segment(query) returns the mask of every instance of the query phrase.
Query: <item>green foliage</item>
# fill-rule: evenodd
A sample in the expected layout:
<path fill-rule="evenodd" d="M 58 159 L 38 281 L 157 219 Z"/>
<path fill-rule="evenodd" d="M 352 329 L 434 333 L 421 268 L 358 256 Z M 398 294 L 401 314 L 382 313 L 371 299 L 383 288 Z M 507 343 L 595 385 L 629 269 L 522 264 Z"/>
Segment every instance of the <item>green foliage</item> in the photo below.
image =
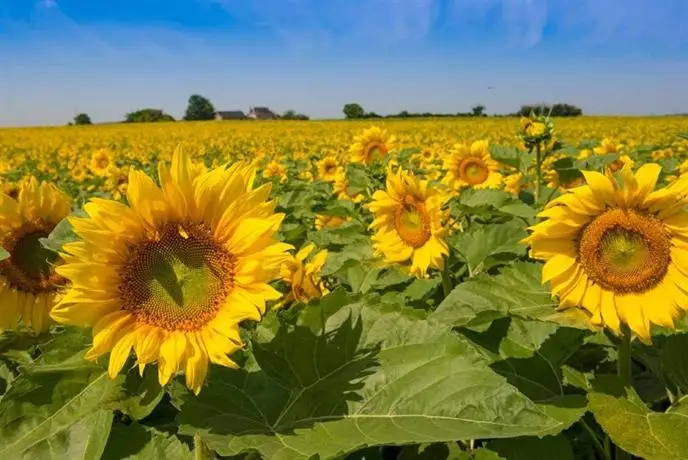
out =
<path fill-rule="evenodd" d="M 554 117 L 574 117 L 583 115 L 582 109 L 574 105 L 563 103 L 558 103 L 551 105 L 522 105 L 517 114 L 518 115 L 526 117 L 532 113 L 536 115 L 548 115 Z"/>
<path fill-rule="evenodd" d="M 184 120 L 191 121 L 212 120 L 214 117 L 215 108 L 209 99 L 198 94 L 194 94 L 189 97 L 188 104 L 185 114 Z"/>
<path fill-rule="evenodd" d="M 157 122 L 174 121 L 173 117 L 159 109 L 146 108 L 132 112 L 126 114 L 124 122 L 131 123 L 142 123 Z"/>
<path fill-rule="evenodd" d="M 360 104 L 356 103 L 347 103 L 343 108 L 343 113 L 347 119 L 357 119 L 364 118 L 365 112 L 363 108 Z"/>
<path fill-rule="evenodd" d="M 340 297 L 340 301 L 312 314 L 304 311 L 299 322 L 293 326 L 279 329 L 276 334 L 256 334 L 251 349 L 256 364 L 241 371 L 217 371 L 199 397 L 185 400 L 180 421 L 182 433 L 200 432 L 209 445 L 222 455 L 233 455 L 254 450 L 271 459 L 330 458 L 367 446 L 446 441 L 458 439 L 537 435 L 561 431 L 569 422 L 527 398 L 489 367 L 489 363 L 469 341 L 453 334 L 446 327 L 428 322 L 422 312 L 381 304 L 373 298 Z"/>
<path fill-rule="evenodd" d="M 74 117 L 73 122 L 74 125 L 91 125 L 92 123 L 91 119 L 88 114 L 84 113 L 79 113 Z"/>

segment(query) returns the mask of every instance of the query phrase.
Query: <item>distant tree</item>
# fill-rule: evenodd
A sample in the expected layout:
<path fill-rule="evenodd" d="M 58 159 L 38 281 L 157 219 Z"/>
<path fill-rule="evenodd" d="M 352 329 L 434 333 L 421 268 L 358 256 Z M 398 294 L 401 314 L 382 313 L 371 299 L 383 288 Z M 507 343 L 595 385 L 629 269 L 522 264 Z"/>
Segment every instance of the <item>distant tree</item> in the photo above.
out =
<path fill-rule="evenodd" d="M 282 119 L 289 120 L 294 120 L 297 114 L 296 111 L 292 110 L 286 110 L 281 117 Z"/>
<path fill-rule="evenodd" d="M 367 112 L 360 118 L 382 118 L 382 116 L 374 112 Z"/>
<path fill-rule="evenodd" d="M 90 125 L 93 123 L 92 122 L 88 114 L 84 113 L 80 113 L 74 117 L 73 122 L 74 125 Z"/>
<path fill-rule="evenodd" d="M 472 112 L 472 115 L 476 117 L 481 117 L 484 115 L 485 107 L 484 105 L 480 104 L 471 108 Z"/>
<path fill-rule="evenodd" d="M 347 119 L 357 119 L 364 118 L 366 114 L 363 108 L 360 104 L 356 103 L 347 103 L 343 108 L 343 113 Z"/>
<path fill-rule="evenodd" d="M 212 120 L 214 117 L 215 108 L 209 99 L 197 94 L 195 94 L 190 96 L 184 118 L 184 120 L 191 121 L 208 120 Z"/>
<path fill-rule="evenodd" d="M 583 114 L 582 109 L 574 105 L 563 103 L 557 103 L 553 105 L 522 105 L 517 115 L 523 116 L 527 116 L 533 113 L 536 115 L 549 115 L 555 117 L 571 117 L 580 116 Z"/>
<path fill-rule="evenodd" d="M 144 123 L 151 122 L 172 121 L 176 120 L 172 116 L 159 109 L 146 108 L 132 112 L 126 114 L 124 121 L 130 123 Z"/>

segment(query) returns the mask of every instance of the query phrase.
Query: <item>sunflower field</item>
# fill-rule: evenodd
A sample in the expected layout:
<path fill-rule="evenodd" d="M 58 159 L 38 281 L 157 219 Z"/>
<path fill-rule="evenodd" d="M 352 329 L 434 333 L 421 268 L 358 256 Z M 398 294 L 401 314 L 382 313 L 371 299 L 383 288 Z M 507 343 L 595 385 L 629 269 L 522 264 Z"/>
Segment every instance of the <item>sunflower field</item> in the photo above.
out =
<path fill-rule="evenodd" d="M 556 119 L 533 115 L 528 118 L 290 122 L 200 122 L 3 129 L 0 136 L 0 454 L 3 459 L 156 459 L 549 460 L 684 460 L 688 458 L 688 188 L 688 117 Z"/>

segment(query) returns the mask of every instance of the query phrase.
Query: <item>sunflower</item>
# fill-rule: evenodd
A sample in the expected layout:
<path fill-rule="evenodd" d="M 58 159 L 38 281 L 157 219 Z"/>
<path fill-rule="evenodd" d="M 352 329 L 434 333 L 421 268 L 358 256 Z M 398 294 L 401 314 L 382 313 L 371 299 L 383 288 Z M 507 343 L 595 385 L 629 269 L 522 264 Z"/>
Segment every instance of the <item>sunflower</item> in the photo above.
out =
<path fill-rule="evenodd" d="M 353 162 L 362 163 L 369 165 L 377 162 L 387 157 L 390 152 L 396 147 L 396 137 L 390 134 L 385 130 L 377 126 L 372 126 L 355 136 L 353 144 L 350 146 L 349 151 Z"/>
<path fill-rule="evenodd" d="M 347 222 L 351 221 L 351 217 L 346 217 L 323 215 L 316 215 L 315 224 L 316 229 L 320 230 L 324 228 L 337 228 Z"/>
<path fill-rule="evenodd" d="M 553 297 L 558 295 L 561 309 L 579 306 L 591 312 L 592 323 L 606 326 L 618 334 L 623 322 L 644 342 L 650 341 L 650 323 L 674 328 L 673 322 L 688 306 L 688 214 L 683 207 L 687 202 L 688 178 L 679 180 L 669 187 L 654 191 L 662 167 L 656 164 L 644 164 L 634 175 L 629 164 L 619 172 L 619 182 L 601 173 L 585 171 L 586 185 L 572 189 L 549 203 L 539 215 L 547 219 L 531 228 L 533 233 L 522 241 L 531 246 L 530 256 L 546 261 L 543 270 L 543 283 L 551 281 Z"/>
<path fill-rule="evenodd" d="M 57 254 L 44 248 L 39 240 L 48 236 L 59 222 L 71 212 L 71 205 L 69 197 L 47 182 L 39 183 L 33 176 L 21 183 L 16 200 L 6 194 L 0 194 L 0 234 L 1 246 L 10 256 L 0 262 L 0 330 L 16 328 L 21 317 L 24 326 L 32 328 L 37 333 L 47 330 L 51 322 L 48 314 L 58 298 L 58 290 L 66 281 L 55 272 L 55 266 L 59 261 Z"/>
<path fill-rule="evenodd" d="M 185 371 L 186 385 L 198 394 L 205 379 L 209 362 L 233 368 L 237 366 L 227 355 L 240 348 L 239 323 L 245 320 L 260 320 L 267 300 L 279 299 L 280 294 L 267 284 L 277 276 L 291 246 L 273 239 L 284 215 L 274 213 L 275 201 L 266 202 L 271 189 L 269 183 L 253 190 L 255 171 L 250 165 L 239 164 L 207 171 L 203 168 L 194 168 L 189 157 L 178 150 L 174 153 L 171 168 L 162 162 L 158 166 L 160 188 L 142 172 L 131 169 L 126 195 L 129 206 L 112 200 L 94 199 L 84 207 L 89 217 L 71 219 L 75 231 L 83 240 L 63 246 L 65 263 L 56 271 L 73 283 L 51 316 L 61 323 L 93 328 L 94 342 L 86 357 L 93 360 L 110 351 L 108 371 L 111 378 L 120 373 L 133 347 L 141 372 L 148 363 L 158 362 L 159 382 L 164 386 L 179 369 Z"/>
<path fill-rule="evenodd" d="M 350 195 L 348 191 L 349 184 L 348 179 L 344 170 L 340 170 L 336 175 L 333 185 L 333 189 L 338 199 L 343 200 L 350 200 L 355 203 L 359 203 L 365 199 L 364 195 L 360 193 L 354 195 Z"/>
<path fill-rule="evenodd" d="M 443 239 L 448 231 L 443 225 L 446 215 L 442 208 L 449 196 L 440 192 L 438 188 L 428 186 L 429 181 L 417 179 L 414 175 L 399 168 L 396 173 L 387 175 L 386 191 L 379 190 L 374 193 L 372 202 L 366 206 L 375 216 L 370 228 L 377 231 L 372 239 L 376 253 L 382 256 L 387 263 L 401 263 L 411 259 L 410 275 L 424 278 L 429 267 L 438 268 L 443 267 L 443 256 L 448 255 L 448 247 Z"/>
<path fill-rule="evenodd" d="M 105 177 L 109 175 L 110 169 L 114 166 L 111 152 L 106 149 L 99 149 L 92 154 L 89 164 L 89 168 L 93 174 L 98 176 Z"/>
<path fill-rule="evenodd" d="M 281 164 L 276 160 L 272 160 L 271 162 L 266 165 L 263 171 L 263 178 L 279 178 L 281 183 L 286 182 L 287 178 L 287 172 L 286 167 Z"/>
<path fill-rule="evenodd" d="M 340 166 L 339 162 L 336 157 L 332 156 L 327 156 L 317 162 L 318 178 L 326 182 L 334 182 L 337 174 L 343 170 Z"/>
<path fill-rule="evenodd" d="M 290 292 L 280 304 L 282 306 L 294 301 L 306 303 L 315 298 L 321 297 L 329 292 L 320 278 L 320 273 L 326 261 L 328 253 L 327 250 L 322 250 L 315 254 L 309 262 L 305 262 L 316 247 L 313 243 L 308 243 L 293 257 L 284 262 L 280 271 L 280 278 L 290 285 Z"/>
<path fill-rule="evenodd" d="M 502 176 L 499 172 L 499 165 L 490 155 L 487 141 L 474 141 L 470 147 L 464 144 L 456 144 L 451 150 L 448 157 L 444 161 L 444 169 L 448 171 L 442 183 L 455 190 L 460 190 L 464 188 L 471 187 L 478 189 L 491 188 L 499 188 L 502 184 Z"/>

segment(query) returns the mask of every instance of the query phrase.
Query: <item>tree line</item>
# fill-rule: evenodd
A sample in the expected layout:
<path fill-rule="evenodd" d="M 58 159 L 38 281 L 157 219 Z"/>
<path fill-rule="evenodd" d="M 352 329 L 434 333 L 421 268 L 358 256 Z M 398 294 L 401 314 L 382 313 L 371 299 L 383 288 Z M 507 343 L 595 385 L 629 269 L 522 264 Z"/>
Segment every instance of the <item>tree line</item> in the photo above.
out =
<path fill-rule="evenodd" d="M 189 97 L 187 108 L 182 120 L 187 121 L 198 121 L 213 120 L 215 116 L 215 108 L 211 101 L 207 98 L 198 94 L 194 94 Z M 146 123 L 155 122 L 176 121 L 174 117 L 160 109 L 148 108 L 144 108 L 125 114 L 124 118 L 121 122 L 128 123 Z M 285 120 L 310 120 L 306 114 L 299 113 L 294 110 L 287 110 L 277 118 Z M 91 125 L 92 121 L 89 115 L 85 113 L 79 113 L 68 125 Z"/>
<path fill-rule="evenodd" d="M 368 112 L 358 103 L 349 103 L 344 106 L 342 111 L 347 119 L 385 118 L 450 117 L 484 117 L 488 115 L 485 112 L 486 107 L 481 104 L 472 107 L 470 112 L 444 113 L 432 113 L 428 112 L 418 113 L 414 113 L 404 110 L 397 113 L 382 116 L 374 112 Z M 582 109 L 574 105 L 565 103 L 557 103 L 552 105 L 522 105 L 517 112 L 506 114 L 495 114 L 492 116 L 527 116 L 533 113 L 537 115 L 547 115 L 555 117 L 567 117 L 580 116 L 583 114 Z"/>
<path fill-rule="evenodd" d="M 346 103 L 342 110 L 346 119 L 393 118 L 464 117 L 483 117 L 487 116 L 484 105 L 480 104 L 473 106 L 469 112 L 443 113 L 433 113 L 429 112 L 417 113 L 403 110 L 395 114 L 381 115 L 374 112 L 368 112 L 358 103 Z M 549 115 L 555 117 L 573 117 L 583 115 L 582 109 L 574 105 L 566 103 L 558 103 L 550 105 L 522 105 L 518 111 L 507 114 L 496 114 L 492 116 L 527 116 L 533 113 L 537 115 Z M 209 99 L 197 94 L 190 96 L 183 120 L 188 121 L 214 120 L 215 112 L 215 107 Z M 124 117 L 123 123 L 147 123 L 154 122 L 175 121 L 175 118 L 160 109 L 146 108 L 127 113 Z M 286 110 L 279 118 L 285 120 L 308 120 L 309 116 L 292 110 Z M 90 125 L 92 121 L 87 113 L 79 113 L 69 125 Z"/>

